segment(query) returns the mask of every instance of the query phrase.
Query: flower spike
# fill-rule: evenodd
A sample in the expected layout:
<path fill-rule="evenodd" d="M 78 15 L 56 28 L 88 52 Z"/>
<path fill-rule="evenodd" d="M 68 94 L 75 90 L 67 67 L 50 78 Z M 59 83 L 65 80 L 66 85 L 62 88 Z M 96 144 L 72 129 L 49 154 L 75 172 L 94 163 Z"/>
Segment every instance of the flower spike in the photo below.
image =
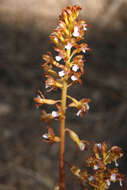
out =
<path fill-rule="evenodd" d="M 82 151 L 86 150 L 87 146 L 89 143 L 85 140 L 81 140 L 77 134 L 72 130 L 65 126 L 66 122 L 67 110 L 70 106 L 77 109 L 76 115 L 82 117 L 83 113 L 87 113 L 89 109 L 89 104 L 91 101 L 90 99 L 86 98 L 79 100 L 68 95 L 68 89 L 77 83 L 82 84 L 82 76 L 85 72 L 84 64 L 86 61 L 85 57 L 86 53 L 90 50 L 87 43 L 84 43 L 84 39 L 86 32 L 88 28 L 88 24 L 84 20 L 80 20 L 78 17 L 81 7 L 77 5 L 72 6 L 68 6 L 62 10 L 62 13 L 59 18 L 58 25 L 54 30 L 49 37 L 53 45 L 52 53 L 49 51 L 42 56 L 42 67 L 44 72 L 45 80 L 45 87 L 47 92 L 59 90 L 61 93 L 61 100 L 47 99 L 45 98 L 41 91 L 39 91 L 37 97 L 34 98 L 37 107 L 47 104 L 54 107 L 54 105 L 56 106 L 55 110 L 53 109 L 48 113 L 44 110 L 42 110 L 41 119 L 43 122 L 47 123 L 48 127 L 47 126 L 48 132 L 43 134 L 42 137 L 43 141 L 47 142 L 50 144 L 59 143 L 59 181 L 53 190 L 66 190 L 65 175 L 65 165 L 68 165 L 73 175 L 77 177 L 84 190 L 88 190 L 89 186 L 91 186 L 93 190 L 106 190 L 110 188 L 111 183 L 119 182 L 120 186 L 123 186 L 124 176 L 119 172 L 118 167 L 118 163 L 119 159 L 123 156 L 123 152 L 118 146 L 114 146 L 109 149 L 106 142 L 98 143 L 94 143 L 91 149 L 92 153 L 85 161 L 85 169 L 77 167 L 69 162 L 66 162 L 64 158 L 65 148 L 66 139 L 65 138 L 67 131 L 72 141 L 78 146 L 78 148 Z M 51 127 L 51 120 L 57 120 L 60 124 L 59 132 L 59 136 L 56 136 L 54 131 Z M 70 100 L 68 104 L 67 98 Z"/>

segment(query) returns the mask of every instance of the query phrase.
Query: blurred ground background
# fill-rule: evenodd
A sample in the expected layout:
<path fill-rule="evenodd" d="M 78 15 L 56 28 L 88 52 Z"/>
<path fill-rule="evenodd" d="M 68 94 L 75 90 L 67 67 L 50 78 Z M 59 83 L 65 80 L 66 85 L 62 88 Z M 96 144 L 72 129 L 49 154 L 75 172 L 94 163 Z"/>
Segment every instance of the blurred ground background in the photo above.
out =
<path fill-rule="evenodd" d="M 40 190 L 44 189 L 48 190 L 52 188 L 58 179 L 57 166 L 58 146 L 56 145 L 51 147 L 47 144 L 41 142 L 41 136 L 45 130 L 43 124 L 40 120 L 40 110 L 36 110 L 34 106 L 33 98 L 36 94 L 37 90 L 42 88 L 43 78 L 40 64 L 41 60 L 41 55 L 49 49 L 50 44 L 48 40 L 48 36 L 56 26 L 58 20 L 58 16 L 63 8 L 70 4 L 79 3 L 82 7 L 81 17 L 87 20 L 90 25 L 89 29 L 87 33 L 86 40 L 92 50 L 87 56 L 87 60 L 85 76 L 83 86 L 79 88 L 73 88 L 71 92 L 78 98 L 88 97 L 92 99 L 91 108 L 89 112 L 81 120 L 71 113 L 68 113 L 67 125 L 71 126 L 81 137 L 87 139 L 91 142 L 107 141 L 110 146 L 115 144 L 122 147 L 125 154 L 124 158 L 120 161 L 120 168 L 123 173 L 127 174 L 127 121 L 127 29 L 127 0 L 86 0 L 82 1 L 76 0 L 62 1 L 56 0 L 0 0 L 0 190 Z M 77 156 L 73 150 L 74 144 L 68 140 L 66 159 L 79 163 L 82 157 L 82 153 Z M 69 188 L 77 189 L 77 184 L 74 177 L 69 185 Z M 116 189 L 113 185 L 112 189 Z M 72 154 L 69 153 L 72 149 Z"/>

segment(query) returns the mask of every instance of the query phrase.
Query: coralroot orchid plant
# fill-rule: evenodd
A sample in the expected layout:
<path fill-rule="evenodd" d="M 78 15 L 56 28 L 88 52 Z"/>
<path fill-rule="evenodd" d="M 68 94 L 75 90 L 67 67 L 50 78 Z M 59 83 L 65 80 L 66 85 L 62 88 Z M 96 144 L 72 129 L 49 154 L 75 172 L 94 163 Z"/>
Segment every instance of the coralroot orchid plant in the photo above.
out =
<path fill-rule="evenodd" d="M 78 20 L 79 11 L 82 9 L 77 5 L 69 6 L 62 11 L 57 28 L 53 32 L 50 36 L 51 41 L 54 45 L 55 56 L 50 52 L 45 53 L 42 58 L 45 61 L 42 65 L 46 79 L 45 83 L 45 87 L 48 92 L 59 89 L 61 90 L 61 99 L 59 100 L 48 99 L 44 97 L 43 93 L 39 90 L 37 97 L 34 98 L 37 107 L 44 105 L 42 104 L 55 105 L 57 110 L 50 113 L 48 113 L 44 110 L 42 110 L 41 120 L 47 124 L 47 133 L 42 136 L 43 140 L 51 144 L 55 143 L 59 143 L 59 182 L 55 189 L 66 190 L 65 175 L 65 165 L 67 165 L 74 176 L 76 176 L 80 182 L 84 187 L 84 189 L 88 190 L 90 186 L 95 190 L 104 190 L 109 189 L 112 182 L 119 181 L 120 186 L 122 186 L 124 178 L 123 174 L 119 173 L 117 160 L 119 160 L 123 155 L 122 151 L 118 146 L 114 146 L 108 149 L 106 142 L 98 143 L 94 143 L 92 146 L 92 154 L 86 161 L 86 168 L 80 168 L 64 160 L 65 146 L 65 134 L 68 133 L 70 137 L 78 146 L 81 151 L 86 150 L 86 147 L 89 143 L 85 140 L 81 140 L 77 134 L 73 131 L 65 126 L 66 114 L 66 109 L 73 107 L 77 109 L 76 116 L 82 117 L 84 113 L 88 112 L 89 108 L 90 99 L 86 98 L 79 100 L 67 94 L 68 88 L 69 88 L 77 83 L 81 84 L 82 80 L 81 78 L 84 73 L 84 69 L 85 55 L 90 49 L 87 44 L 83 42 L 84 37 L 88 28 L 88 24 L 83 20 Z M 58 120 L 60 124 L 59 131 L 59 136 L 56 136 L 54 131 L 51 127 L 51 120 Z M 71 102 L 67 105 L 67 99 Z"/>

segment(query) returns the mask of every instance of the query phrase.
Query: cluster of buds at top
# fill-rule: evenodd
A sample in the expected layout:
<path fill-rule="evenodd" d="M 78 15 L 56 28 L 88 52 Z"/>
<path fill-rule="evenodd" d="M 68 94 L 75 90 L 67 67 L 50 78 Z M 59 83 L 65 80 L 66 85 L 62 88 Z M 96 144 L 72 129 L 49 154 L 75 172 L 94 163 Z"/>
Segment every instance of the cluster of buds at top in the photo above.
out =
<path fill-rule="evenodd" d="M 78 20 L 79 11 L 82 9 L 77 5 L 73 6 L 69 6 L 63 10 L 61 15 L 59 19 L 58 25 L 57 27 L 50 36 L 51 42 L 54 44 L 53 49 L 54 53 L 48 52 L 41 57 L 43 61 L 42 66 L 46 80 L 45 81 L 45 87 L 48 92 L 59 89 L 63 90 L 63 85 L 65 82 L 68 89 L 71 86 L 76 83 L 83 83 L 81 78 L 84 73 L 85 53 L 90 50 L 87 44 L 83 42 L 86 31 L 89 25 L 83 20 Z M 43 94 L 39 90 L 39 92 L 36 98 L 34 98 L 37 107 L 44 105 L 42 104 L 55 105 L 56 109 L 51 111 L 51 113 L 47 113 L 44 109 L 42 112 L 41 118 L 43 122 L 47 122 L 49 127 L 50 120 L 54 119 L 59 120 L 66 117 L 65 112 L 62 108 L 62 104 L 61 100 L 54 100 L 45 98 Z M 76 116 L 83 116 L 83 114 L 89 110 L 89 105 L 90 99 L 85 98 L 80 100 L 78 100 L 68 95 L 66 95 L 70 102 L 66 107 L 66 109 L 70 107 L 74 107 L 78 110 Z M 82 150 L 81 146 L 79 146 Z"/>
<path fill-rule="evenodd" d="M 92 186 L 94 190 L 104 190 L 109 189 L 110 186 L 113 181 L 114 184 L 117 180 L 122 188 L 123 184 L 124 178 L 124 175 L 118 172 L 118 165 L 117 161 L 123 156 L 123 154 L 121 150 L 122 149 L 117 146 L 114 146 L 109 149 L 108 148 L 106 142 L 101 143 L 95 143 L 92 148 L 93 155 L 89 157 L 86 161 L 86 166 L 92 168 L 92 174 L 89 173 L 87 169 L 85 170 L 84 171 L 77 167 L 73 165 L 69 164 L 68 165 L 71 171 L 74 175 L 78 177 L 78 178 L 81 182 L 82 183 L 86 185 L 86 184 Z M 110 164 L 112 164 L 112 165 L 110 168 Z M 114 162 L 114 166 L 113 168 L 113 164 Z"/>
<path fill-rule="evenodd" d="M 47 78 L 46 88 L 51 88 L 51 90 L 55 88 L 62 88 L 62 81 L 65 80 L 69 82 L 69 86 L 74 83 L 76 82 L 80 82 L 81 84 L 81 77 L 84 73 L 84 64 L 85 60 L 84 57 L 84 53 L 85 53 L 90 50 L 87 44 L 82 42 L 88 26 L 85 21 L 77 19 L 79 12 L 82 9 L 78 6 L 76 5 L 72 7 L 67 7 L 62 13 L 60 17 L 59 22 L 57 27 L 50 36 L 51 41 L 55 44 L 54 49 L 56 56 L 53 56 L 51 52 L 49 52 L 46 54 L 42 56 L 42 58 L 45 62 L 42 66 L 48 79 Z"/>

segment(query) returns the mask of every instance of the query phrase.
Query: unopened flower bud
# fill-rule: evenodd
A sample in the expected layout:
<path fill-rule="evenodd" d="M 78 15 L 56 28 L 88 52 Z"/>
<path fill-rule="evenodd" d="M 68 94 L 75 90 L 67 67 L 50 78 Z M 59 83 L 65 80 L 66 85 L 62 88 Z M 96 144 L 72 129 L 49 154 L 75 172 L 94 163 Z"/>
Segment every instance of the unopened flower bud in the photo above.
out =
<path fill-rule="evenodd" d="M 68 131 L 71 138 L 79 147 L 82 152 L 85 148 L 85 145 L 79 138 L 77 134 L 73 131 L 69 129 L 65 129 Z"/>

